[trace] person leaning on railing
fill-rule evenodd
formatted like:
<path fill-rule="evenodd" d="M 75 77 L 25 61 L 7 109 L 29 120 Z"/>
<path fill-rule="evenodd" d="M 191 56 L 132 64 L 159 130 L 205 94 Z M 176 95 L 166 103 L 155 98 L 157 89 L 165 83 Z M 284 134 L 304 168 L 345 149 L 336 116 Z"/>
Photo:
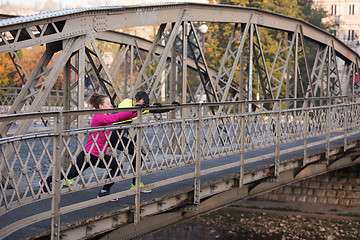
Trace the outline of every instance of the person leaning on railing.
<path fill-rule="evenodd" d="M 136 161 L 135 146 L 133 142 L 127 136 L 127 131 L 120 129 L 111 134 L 110 141 L 113 147 L 118 149 L 122 151 L 127 148 L 129 154 L 133 156 L 132 164 L 134 171 L 136 168 Z M 147 93 L 143 91 L 138 91 L 133 98 L 127 98 L 122 101 L 118 106 L 118 108 L 129 108 L 137 106 L 144 107 L 149 107 L 149 97 Z M 146 110 L 142 112 L 142 114 L 153 113 L 164 113 L 170 111 L 174 109 L 156 109 L 152 110 Z M 138 117 L 134 117 L 134 118 L 114 123 L 114 125 L 119 124 L 129 124 Z M 133 180 L 130 189 L 135 189 L 135 177 Z M 163 107 L 160 103 L 154 102 L 153 106 Z M 180 103 L 176 102 L 172 102 L 173 105 L 180 105 Z M 151 190 L 141 190 L 146 193 L 151 192 Z M 140 181 L 140 188 L 145 185 Z M 141 163 L 143 163 L 143 159 L 141 157 Z M 136 141 L 136 136 L 133 140 Z"/>
<path fill-rule="evenodd" d="M 105 134 L 108 136 L 112 132 L 106 129 L 105 133 L 102 131 L 90 133 L 85 148 L 85 152 L 83 151 L 77 156 L 76 165 L 72 165 L 67 178 L 72 179 L 80 174 L 76 168 L 84 170 L 88 168 L 91 165 L 85 161 L 85 157 L 89 155 L 91 164 L 94 166 L 96 165 L 101 168 L 106 168 L 106 164 L 111 169 L 110 174 L 114 176 L 119 166 L 116 159 L 106 154 L 104 156 L 104 160 L 99 160 L 99 156 L 107 152 L 108 145 Z M 137 116 L 137 112 L 121 112 L 113 114 L 95 114 L 92 118 L 90 126 L 93 127 L 101 127 L 110 126 L 114 123 L 129 120 Z M 89 100 L 89 104 L 93 106 L 96 109 L 109 109 L 113 107 L 108 96 L 95 93 L 93 93 Z M 46 184 L 41 180 L 38 182 L 43 193 L 51 191 L 52 176 L 49 176 L 46 180 Z M 103 186 L 97 197 L 102 197 L 110 194 L 110 189 L 114 183 L 110 183 Z M 61 181 L 64 177 L 61 173 Z"/>

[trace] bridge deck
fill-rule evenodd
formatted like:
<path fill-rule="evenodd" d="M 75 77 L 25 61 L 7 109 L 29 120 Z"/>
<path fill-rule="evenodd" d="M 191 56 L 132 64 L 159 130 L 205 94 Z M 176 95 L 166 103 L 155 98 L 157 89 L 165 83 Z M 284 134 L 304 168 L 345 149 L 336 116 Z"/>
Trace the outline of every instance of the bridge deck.
<path fill-rule="evenodd" d="M 128 207 L 134 205 L 134 196 L 130 196 L 119 199 L 117 202 L 108 202 L 73 212 L 61 215 L 61 226 L 75 225 L 87 220 L 96 218 L 103 215 L 110 215 L 115 212 Z M 51 199 L 44 199 L 28 205 L 17 208 L 0 216 L 0 228 L 3 228 L 15 222 L 33 215 L 51 210 Z M 143 203 L 165 198 L 170 195 L 174 195 L 185 192 L 191 192 L 193 188 L 193 180 L 190 179 L 154 189 L 151 194 L 141 194 L 141 202 Z M 274 152 L 274 147 L 266 147 L 266 148 L 250 151 L 245 153 L 245 163 L 249 160 L 258 158 L 264 155 L 263 159 L 250 163 L 245 164 L 245 172 L 250 171 L 268 166 L 274 164 L 274 157 L 265 157 L 270 152 Z M 4 239 L 23 239 L 49 230 L 51 218 L 20 229 Z M 142 180 L 147 184 L 187 173 L 194 172 L 194 164 L 151 174 L 143 176 Z M 92 188 L 83 191 L 65 194 L 61 198 L 61 207 L 94 198 L 97 194 L 100 188 Z M 225 170 L 201 176 L 201 184 L 205 184 L 225 179 L 239 174 L 239 167 L 234 167 Z M 201 163 L 201 170 L 238 161 L 240 158 L 240 154 L 236 154 L 215 159 L 203 161 Z M 296 161 L 303 158 L 303 150 L 297 150 L 289 152 L 282 152 L 280 158 L 280 162 L 289 161 Z M 336 139 L 330 142 L 331 149 L 341 149 L 344 144 L 342 138 L 336 138 L 344 133 L 341 132 L 331 133 L 331 139 Z M 308 149 L 308 155 L 320 155 L 325 153 L 325 144 L 319 144 Z M 125 180 L 114 185 L 111 192 L 123 191 L 128 189 L 130 185 L 130 180 Z M 303 140 L 282 144 L 280 151 L 294 148 L 303 145 Z M 326 136 L 318 136 L 308 139 L 308 144 L 319 142 L 324 140 Z M 359 134 L 355 134 L 348 137 L 348 142 L 355 142 L 359 138 Z"/>

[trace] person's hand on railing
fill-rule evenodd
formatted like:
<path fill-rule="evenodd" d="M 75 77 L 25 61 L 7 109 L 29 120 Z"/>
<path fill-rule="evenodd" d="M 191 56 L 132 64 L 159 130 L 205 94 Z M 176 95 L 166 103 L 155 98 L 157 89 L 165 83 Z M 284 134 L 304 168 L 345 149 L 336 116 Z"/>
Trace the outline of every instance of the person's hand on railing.
<path fill-rule="evenodd" d="M 151 113 L 165 113 L 171 111 L 172 111 L 175 109 L 173 108 L 169 109 L 156 109 L 148 111 Z M 156 102 L 151 106 L 158 106 L 156 107 L 160 108 L 164 106 L 160 103 Z M 173 105 L 178 105 L 179 107 L 180 103 L 173 101 L 175 102 L 170 103 Z"/>
<path fill-rule="evenodd" d="M 142 108 L 149 107 L 149 105 L 147 104 L 136 104 L 135 107 L 141 107 Z"/>
<path fill-rule="evenodd" d="M 144 108 L 150 106 L 147 104 L 136 104 L 135 107 L 139 107 Z M 136 112 L 138 111 L 133 111 L 133 113 Z"/>
<path fill-rule="evenodd" d="M 152 106 L 155 106 L 162 107 L 162 104 L 157 102 L 156 102 L 152 104 L 154 105 Z"/>
<path fill-rule="evenodd" d="M 174 101 L 170 104 L 173 105 L 181 106 L 180 105 L 182 104 L 178 103 L 180 102 Z"/>

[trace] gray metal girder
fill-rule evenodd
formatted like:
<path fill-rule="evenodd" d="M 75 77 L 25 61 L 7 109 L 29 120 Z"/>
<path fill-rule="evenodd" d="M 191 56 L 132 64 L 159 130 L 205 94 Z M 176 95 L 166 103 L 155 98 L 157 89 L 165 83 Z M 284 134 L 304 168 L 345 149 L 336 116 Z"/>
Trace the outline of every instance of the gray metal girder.
<path fill-rule="evenodd" d="M 322 44 L 330 46 L 333 44 L 338 56 L 353 62 L 360 57 L 356 53 L 335 37 L 328 33 L 302 20 L 296 19 L 264 10 L 234 6 L 209 4 L 183 3 L 178 4 L 149 5 L 122 7 L 115 7 L 92 9 L 83 9 L 75 11 L 61 11 L 50 14 L 43 14 L 27 17 L 17 18 L 0 21 L 0 35 L 2 40 L 0 46 L 0 53 L 18 50 L 23 48 L 60 40 L 81 35 L 110 30 L 150 25 L 159 25 L 165 22 L 174 22 L 173 16 L 179 16 L 179 13 L 185 11 L 184 21 L 193 21 L 226 22 L 242 23 L 246 23 L 252 14 L 253 16 L 252 23 L 269 28 L 281 30 L 289 32 L 293 32 L 297 25 L 302 25 L 304 37 L 310 39 Z"/>

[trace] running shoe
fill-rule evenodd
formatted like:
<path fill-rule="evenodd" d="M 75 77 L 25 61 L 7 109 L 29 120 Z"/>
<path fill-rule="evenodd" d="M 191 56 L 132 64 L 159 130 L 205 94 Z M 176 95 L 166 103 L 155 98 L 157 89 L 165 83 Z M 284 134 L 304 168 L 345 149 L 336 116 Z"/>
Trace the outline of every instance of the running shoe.
<path fill-rule="evenodd" d="M 42 180 L 40 180 L 39 183 L 40 188 L 42 193 L 47 193 L 48 191 L 48 190 Z M 51 190 L 51 184 L 49 184 L 50 192 Z"/>
<path fill-rule="evenodd" d="M 97 198 L 103 197 L 111 194 L 110 193 L 110 192 L 106 190 L 101 190 L 98 195 Z M 119 200 L 118 199 L 118 198 L 114 198 L 116 199 L 109 200 L 114 202 Z"/>
<path fill-rule="evenodd" d="M 145 193 L 150 193 L 153 191 L 150 189 L 141 189 L 140 192 Z M 131 190 L 135 189 L 135 185 L 133 184 L 131 184 L 131 189 L 130 187 Z M 144 186 L 143 182 L 140 182 L 140 188 L 144 187 Z"/>
<path fill-rule="evenodd" d="M 72 179 L 67 179 L 69 180 L 65 180 L 64 184 L 67 186 L 73 186 L 75 183 L 76 182 Z"/>

